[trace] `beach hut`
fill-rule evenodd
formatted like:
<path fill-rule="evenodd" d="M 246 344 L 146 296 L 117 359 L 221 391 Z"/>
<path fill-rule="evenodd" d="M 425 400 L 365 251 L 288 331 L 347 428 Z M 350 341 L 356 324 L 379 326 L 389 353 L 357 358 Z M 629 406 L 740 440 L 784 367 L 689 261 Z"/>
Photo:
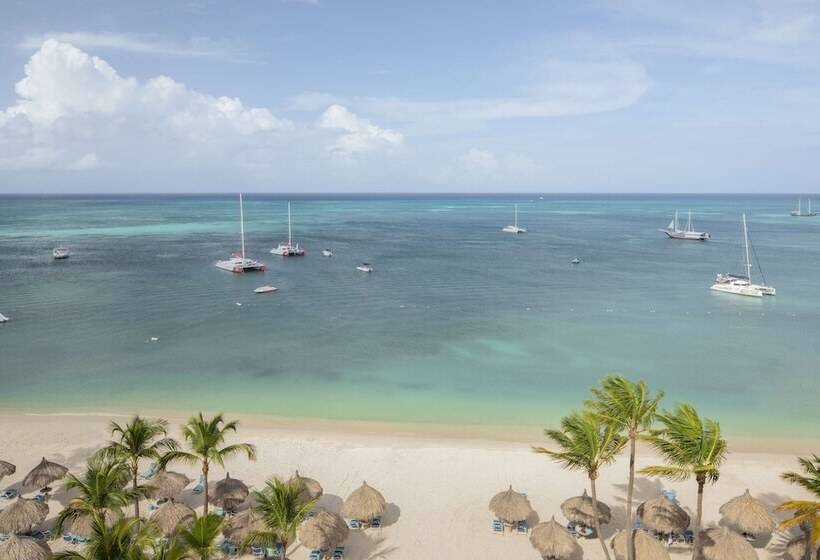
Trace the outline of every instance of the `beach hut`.
<path fill-rule="evenodd" d="M 23 481 L 24 488 L 47 488 L 49 484 L 56 480 L 62 479 L 68 472 L 67 468 L 59 464 L 48 461 L 43 457 L 41 462 L 27 474 Z"/>
<path fill-rule="evenodd" d="M 312 549 L 318 549 L 323 551 L 332 549 L 345 541 L 349 534 L 349 529 L 344 519 L 337 514 L 329 512 L 323 511 L 315 516 L 306 520 L 299 528 L 298 533 L 299 539 L 303 546 Z"/>
<path fill-rule="evenodd" d="M 580 524 L 587 527 L 594 527 L 594 511 L 592 499 L 584 489 L 583 494 L 569 499 L 563 502 L 560 509 L 569 522 Z M 598 520 L 602 524 L 608 524 L 611 520 L 611 511 L 609 507 L 601 501 L 597 501 Z"/>
<path fill-rule="evenodd" d="M 689 527 L 690 521 L 689 515 L 678 505 L 665 496 L 661 495 L 650 499 L 641 504 L 637 509 L 637 513 L 641 520 L 643 527 L 650 530 L 666 534 L 675 533 L 681 534 Z"/>
<path fill-rule="evenodd" d="M 190 525 L 196 516 L 194 510 L 185 504 L 173 502 L 166 502 L 159 507 L 151 516 L 151 521 L 154 522 L 164 536 L 171 536 L 181 526 L 185 527 Z"/>
<path fill-rule="evenodd" d="M 573 536 L 560 524 L 553 517 L 550 521 L 540 523 L 533 528 L 530 535 L 530 541 L 532 545 L 541 555 L 546 560 L 580 560 L 583 556 L 583 551 Z"/>
<path fill-rule="evenodd" d="M 386 506 L 386 502 L 383 496 L 379 491 L 368 485 L 365 481 L 362 486 L 351 493 L 343 503 L 342 511 L 342 515 L 348 518 L 368 522 L 382 515 Z"/>
<path fill-rule="evenodd" d="M 0 513 L 0 533 L 10 534 L 13 533 L 28 533 L 43 523 L 49 511 L 48 505 L 42 502 L 32 499 L 18 498 Z"/>
<path fill-rule="evenodd" d="M 237 514 L 230 519 L 223 528 L 222 533 L 226 540 L 239 545 L 245 542 L 252 533 L 257 532 L 265 531 L 266 527 L 260 514 L 253 509 L 247 509 Z"/>
<path fill-rule="evenodd" d="M 92 536 L 94 532 L 93 524 L 93 517 L 90 515 L 78 515 L 72 520 L 70 534 L 77 536 L 87 537 Z M 105 527 L 112 528 L 121 517 L 120 513 L 114 510 L 106 509 L 104 513 L 105 523 Z"/>
<path fill-rule="evenodd" d="M 758 560 L 757 553 L 747 539 L 726 527 L 717 527 L 701 532 L 702 560 Z"/>
<path fill-rule="evenodd" d="M 808 539 L 806 535 L 800 535 L 790 540 L 786 546 L 786 550 L 783 556 L 783 560 L 805 560 L 806 544 Z M 820 560 L 820 542 L 815 545 L 815 554 L 812 558 L 818 560 Z"/>
<path fill-rule="evenodd" d="M 641 530 L 633 530 L 633 535 L 635 550 L 635 560 L 670 560 L 670 556 L 668 550 L 661 542 L 654 538 L 645 531 Z M 628 558 L 627 553 L 627 545 L 626 532 L 622 530 L 615 535 L 611 541 L 611 545 L 616 560 L 625 560 Z"/>
<path fill-rule="evenodd" d="M 229 510 L 233 510 L 246 500 L 249 494 L 248 488 L 241 480 L 232 478 L 228 472 L 225 479 L 216 482 L 210 495 L 210 502 Z"/>
<path fill-rule="evenodd" d="M 511 485 L 508 489 L 497 494 L 489 501 L 489 510 L 499 519 L 509 524 L 513 524 L 527 519 L 533 511 L 529 501 L 525 494 L 514 491 Z"/>
<path fill-rule="evenodd" d="M 323 495 L 323 489 L 320 483 L 314 479 L 301 476 L 297 470 L 294 476 L 288 481 L 298 481 L 302 484 L 303 489 L 299 496 L 299 500 L 304 503 L 310 500 L 317 499 Z"/>
<path fill-rule="evenodd" d="M 15 535 L 11 535 L 6 541 L 0 541 L 0 560 L 47 560 L 52 557 L 52 553 L 46 542 L 27 537 L 19 537 Z"/>
<path fill-rule="evenodd" d="M 745 493 L 730 500 L 720 507 L 719 512 L 722 517 L 722 524 L 744 535 L 754 536 L 770 534 L 776 528 L 776 522 L 763 503 L 752 497 L 748 488 Z"/>
<path fill-rule="evenodd" d="M 186 475 L 176 472 L 163 470 L 154 476 L 146 485 L 146 495 L 151 498 L 156 499 L 172 499 L 180 493 L 191 481 Z"/>
<path fill-rule="evenodd" d="M 1 460 L 0 461 L 0 480 L 5 477 L 15 473 L 17 468 L 11 463 Z"/>

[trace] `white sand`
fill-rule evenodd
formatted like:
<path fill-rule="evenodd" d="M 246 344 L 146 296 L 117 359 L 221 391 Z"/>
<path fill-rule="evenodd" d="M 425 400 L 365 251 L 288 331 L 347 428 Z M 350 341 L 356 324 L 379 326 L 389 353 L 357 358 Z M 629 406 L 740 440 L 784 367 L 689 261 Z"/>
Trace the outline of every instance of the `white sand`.
<path fill-rule="evenodd" d="M 353 531 L 345 544 L 349 559 L 539 559 L 526 536 L 492 534 L 492 515 L 486 510 L 491 496 L 512 484 L 516 490 L 526 492 L 542 521 L 554 516 L 563 523 L 559 504 L 568 497 L 581 493 L 587 482 L 582 474 L 564 471 L 545 457 L 533 454 L 525 443 L 465 437 L 461 438 L 425 435 L 391 435 L 389 427 L 363 428 L 352 423 L 288 422 L 285 428 L 273 428 L 274 419 L 244 419 L 237 440 L 251 442 L 259 449 L 256 463 L 239 458 L 226 466 L 231 475 L 257 487 L 271 474 L 290 476 L 297 467 L 302 475 L 319 479 L 326 492 L 319 505 L 337 512 L 344 498 L 364 481 L 382 491 L 389 504 L 383 530 Z M 18 473 L 0 482 L 3 488 L 16 485 L 43 456 L 80 473 L 87 456 L 108 439 L 107 426 L 112 417 L 106 414 L 40 415 L 8 412 L 0 414 L 0 458 L 18 465 Z M 717 523 L 719 505 L 748 488 L 769 505 L 804 495 L 778 478 L 783 470 L 798 468 L 793 455 L 746 451 L 732 454 L 717 485 L 707 487 L 704 507 L 707 525 Z M 625 458 L 603 472 L 599 481 L 599 497 L 613 508 L 613 523 L 604 530 L 609 538 L 622 522 L 627 470 Z M 695 483 L 672 484 L 638 477 L 635 504 L 666 489 L 675 489 L 682 505 L 693 510 L 695 502 Z M 769 544 L 758 549 L 761 559 L 780 558 L 785 537 L 776 534 Z M 603 558 L 597 540 L 582 542 L 586 559 Z M 50 505 L 52 521 L 67 498 L 58 485 Z M 201 498 L 186 491 L 179 499 L 193 506 L 201 505 Z M 307 558 L 305 547 L 293 546 L 289 557 L 295 560 Z M 179 464 L 172 468 L 198 479 L 198 470 Z M 164 416 L 174 423 L 175 437 L 182 417 L 177 413 Z M 645 453 L 639 460 L 639 467 L 656 462 Z M 213 468 L 212 481 L 224 476 L 223 469 Z M 684 550 L 673 554 L 673 559 L 692 556 Z M 541 438 L 534 437 L 532 444 L 542 444 Z"/>

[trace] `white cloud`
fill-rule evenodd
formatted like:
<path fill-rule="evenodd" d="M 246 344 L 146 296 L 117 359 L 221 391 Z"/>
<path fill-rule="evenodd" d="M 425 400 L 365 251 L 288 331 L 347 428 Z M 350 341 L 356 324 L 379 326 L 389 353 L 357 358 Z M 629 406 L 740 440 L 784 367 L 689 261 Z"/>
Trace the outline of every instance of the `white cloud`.
<path fill-rule="evenodd" d="M 346 131 L 335 142 L 326 148 L 335 156 L 344 160 L 349 160 L 355 155 L 380 149 L 401 147 L 405 139 L 401 133 L 374 125 L 368 120 L 360 117 L 342 105 L 334 104 L 324 112 L 319 123 L 320 128 Z"/>
<path fill-rule="evenodd" d="M 93 153 L 88 153 L 82 156 L 67 167 L 68 170 L 79 171 L 84 171 L 96 169 L 100 166 L 100 161 L 96 154 L 92 152 Z"/>
<path fill-rule="evenodd" d="M 444 185 L 501 186 L 509 187 L 511 180 L 518 184 L 529 184 L 543 176 L 543 167 L 537 164 L 525 156 L 514 153 L 507 153 L 499 154 L 491 150 L 471 147 L 441 167 L 430 177 L 431 181 Z"/>
<path fill-rule="evenodd" d="M 490 151 L 475 148 L 471 148 L 463 155 L 459 157 L 459 163 L 467 172 L 474 175 L 483 176 L 494 174 L 498 169 L 498 162 L 494 153 Z"/>

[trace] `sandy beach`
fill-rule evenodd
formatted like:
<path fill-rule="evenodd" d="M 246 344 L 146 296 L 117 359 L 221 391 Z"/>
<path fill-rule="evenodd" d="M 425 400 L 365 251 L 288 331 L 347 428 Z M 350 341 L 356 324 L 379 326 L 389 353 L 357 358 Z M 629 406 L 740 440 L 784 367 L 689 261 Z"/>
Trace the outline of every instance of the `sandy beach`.
<path fill-rule="evenodd" d="M 339 424 L 317 421 L 302 423 L 292 420 L 277 428 L 273 419 L 256 417 L 243 419 L 238 437 L 257 446 L 259 458 L 254 463 L 240 458 L 213 472 L 212 481 L 224 476 L 226 471 L 255 488 L 271 475 L 290 476 L 294 471 L 318 479 L 326 490 L 319 506 L 337 512 L 344 498 L 365 480 L 382 492 L 389 503 L 382 530 L 353 531 L 346 544 L 348 558 L 355 560 L 436 558 L 469 559 L 539 558 L 526 536 L 492 534 L 488 499 L 511 484 L 516 490 L 527 493 L 540 521 L 554 516 L 563 523 L 559 505 L 564 499 L 581 493 L 585 486 L 584 476 L 563 470 L 542 456 L 534 455 L 524 442 L 478 437 L 455 437 L 451 434 L 433 435 L 427 427 L 391 434 L 386 426 L 353 423 Z M 106 440 L 108 421 L 127 418 L 103 414 L 5 413 L 0 414 L 1 457 L 18 465 L 18 473 L 3 480 L 2 487 L 15 487 L 43 455 L 79 473 L 87 457 Z M 718 506 L 749 488 L 769 506 L 802 494 L 779 478 L 781 471 L 796 467 L 795 456 L 762 450 L 733 452 L 717 484 L 706 491 L 704 509 L 707 526 L 718 522 Z M 622 522 L 627 462 L 622 460 L 602 473 L 599 485 L 599 497 L 613 508 L 613 521 L 604 531 L 609 538 Z M 637 503 L 666 489 L 676 489 L 681 504 L 690 510 L 695 504 L 695 482 L 675 484 L 640 478 L 636 486 Z M 759 544 L 760 559 L 780 558 L 786 538 L 776 533 L 768 544 Z M 56 516 L 68 497 L 58 487 L 50 503 L 49 523 Z M 603 558 L 597 540 L 581 541 L 587 559 Z M 178 500 L 201 508 L 201 498 L 186 490 Z M 165 415 L 177 437 L 179 424 L 186 417 L 178 413 Z M 296 560 L 306 559 L 309 551 L 300 546 L 292 548 L 291 557 Z M 197 469 L 180 465 L 172 467 L 197 479 Z M 639 459 L 639 467 L 655 461 L 646 451 Z M 687 550 L 673 551 L 673 558 L 687 558 Z"/>

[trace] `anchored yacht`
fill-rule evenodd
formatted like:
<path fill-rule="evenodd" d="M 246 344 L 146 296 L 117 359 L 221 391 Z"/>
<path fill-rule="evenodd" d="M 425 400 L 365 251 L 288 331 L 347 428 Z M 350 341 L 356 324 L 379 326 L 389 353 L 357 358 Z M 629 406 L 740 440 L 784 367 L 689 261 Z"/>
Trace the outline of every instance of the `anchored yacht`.
<path fill-rule="evenodd" d="M 518 222 L 517 218 L 518 212 L 518 206 L 519 205 L 515 204 L 514 217 L 514 225 L 507 225 L 502 228 L 503 233 L 504 232 L 517 234 L 526 233 L 527 231 L 526 229 L 518 226 Z"/>
<path fill-rule="evenodd" d="M 743 231 L 744 261 L 745 275 L 731 274 L 717 274 L 715 282 L 711 287 L 712 290 L 720 292 L 752 297 L 776 296 L 776 289 L 765 284 L 765 278 L 761 272 L 761 276 L 763 280 L 764 284 L 756 284 L 752 282 L 752 266 L 750 252 L 750 242 L 749 240 L 745 214 L 742 215 Z"/>
<path fill-rule="evenodd" d="M 303 256 L 305 252 L 298 244 L 293 245 L 292 239 L 291 218 L 291 206 L 289 201 L 288 203 L 288 238 L 287 242 L 280 242 L 276 248 L 271 249 L 270 253 L 282 256 Z"/>
<path fill-rule="evenodd" d="M 798 199 L 798 208 L 790 212 L 791 216 L 800 217 L 812 217 L 817 216 L 817 212 L 812 211 L 811 203 L 811 199 L 808 200 L 808 210 L 804 211 L 802 208 L 802 199 Z"/>
<path fill-rule="evenodd" d="M 234 253 L 229 259 L 215 262 L 215 266 L 220 269 L 235 273 L 241 273 L 251 271 L 265 271 L 267 267 L 263 263 L 246 257 L 245 252 L 244 219 L 242 195 L 241 192 L 239 196 L 240 217 L 241 254 Z"/>
<path fill-rule="evenodd" d="M 704 241 L 710 239 L 710 234 L 707 232 L 700 232 L 694 231 L 692 224 L 692 217 L 691 210 L 689 210 L 687 224 L 685 229 L 681 229 L 679 226 L 678 213 L 676 209 L 673 219 L 665 229 L 658 230 L 664 233 L 671 239 L 695 240 Z"/>

